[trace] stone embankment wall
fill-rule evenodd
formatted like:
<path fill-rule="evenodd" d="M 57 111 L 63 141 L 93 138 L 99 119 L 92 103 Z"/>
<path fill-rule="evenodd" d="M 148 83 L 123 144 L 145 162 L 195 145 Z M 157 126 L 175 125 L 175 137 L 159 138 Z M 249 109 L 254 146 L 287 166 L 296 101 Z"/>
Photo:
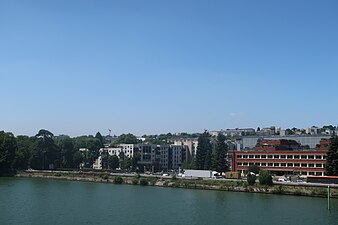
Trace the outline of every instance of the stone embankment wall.
<path fill-rule="evenodd" d="M 205 180 L 199 180 L 173 179 L 154 177 L 144 177 L 139 175 L 131 176 L 117 176 L 104 173 L 67 173 L 51 172 L 47 173 L 43 172 L 17 172 L 16 177 L 34 178 L 55 179 L 92 182 L 113 183 L 121 183 L 133 185 L 146 185 L 163 187 L 182 188 L 192 189 L 215 190 L 226 191 L 255 193 L 274 194 L 293 195 L 317 197 L 327 197 L 327 189 L 324 187 L 290 186 L 283 185 L 263 186 L 257 184 L 252 186 L 247 185 L 247 183 L 242 181 Z M 338 198 L 338 189 L 331 189 L 331 197 Z M 118 181 L 117 177 L 121 177 L 120 181 Z"/>

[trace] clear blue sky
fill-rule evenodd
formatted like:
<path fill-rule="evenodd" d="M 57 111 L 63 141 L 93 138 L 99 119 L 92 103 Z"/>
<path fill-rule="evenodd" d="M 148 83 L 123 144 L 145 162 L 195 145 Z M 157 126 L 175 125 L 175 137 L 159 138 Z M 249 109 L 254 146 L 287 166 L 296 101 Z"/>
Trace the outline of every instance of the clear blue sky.
<path fill-rule="evenodd" d="M 205 128 L 209 130 L 242 127 L 261 127 L 275 125 L 283 128 L 317 126 L 328 124 L 338 125 L 338 1 L 294 1 L 199 1 L 195 0 L 161 1 L 127 1 L 83 1 L 54 0 L 48 1 L 10 0 L 0 1 L 0 130 L 11 131 L 16 134 L 35 135 L 40 128 L 48 129 L 56 135 L 61 134 L 76 135 L 101 133 L 107 135 L 109 127 L 114 135 L 129 131 L 137 135 L 173 132 L 202 132 Z"/>

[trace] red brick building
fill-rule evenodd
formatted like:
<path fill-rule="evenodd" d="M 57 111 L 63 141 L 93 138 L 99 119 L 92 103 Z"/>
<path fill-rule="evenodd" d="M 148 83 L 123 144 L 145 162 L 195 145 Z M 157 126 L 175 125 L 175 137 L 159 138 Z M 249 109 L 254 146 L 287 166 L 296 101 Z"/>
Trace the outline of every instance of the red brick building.
<path fill-rule="evenodd" d="M 261 170 L 267 170 L 277 175 L 292 174 L 297 174 L 309 176 L 324 176 L 327 151 L 317 150 L 300 150 L 300 145 L 288 140 L 281 140 L 277 141 L 262 141 L 257 145 L 255 150 L 249 151 L 236 151 L 230 152 L 232 159 L 231 167 L 234 172 L 246 173 L 250 165 L 255 165 L 259 166 Z"/>
<path fill-rule="evenodd" d="M 255 150 L 259 151 L 264 150 L 295 150 L 300 149 L 300 144 L 297 142 L 293 140 L 287 140 L 281 139 L 283 140 L 265 140 L 258 143 L 257 144 L 255 148 Z"/>
<path fill-rule="evenodd" d="M 331 143 L 330 139 L 324 139 L 320 140 L 320 143 L 316 146 L 316 150 L 323 150 L 327 151 L 329 148 L 330 143 Z"/>

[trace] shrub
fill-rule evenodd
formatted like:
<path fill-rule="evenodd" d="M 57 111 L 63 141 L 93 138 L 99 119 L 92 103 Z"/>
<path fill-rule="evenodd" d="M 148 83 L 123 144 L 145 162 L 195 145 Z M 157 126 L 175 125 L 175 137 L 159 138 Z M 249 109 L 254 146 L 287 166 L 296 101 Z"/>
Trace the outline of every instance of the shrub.
<path fill-rule="evenodd" d="M 137 185 L 139 181 L 139 180 L 137 177 L 133 178 L 132 183 L 132 184 Z"/>
<path fill-rule="evenodd" d="M 259 174 L 259 183 L 262 185 L 266 185 L 271 186 L 273 184 L 272 177 L 268 171 L 260 171 Z"/>
<path fill-rule="evenodd" d="M 256 176 L 252 174 L 248 173 L 247 177 L 247 181 L 248 185 L 254 185 L 256 180 Z"/>
<path fill-rule="evenodd" d="M 148 185 L 148 180 L 144 178 L 141 178 L 140 181 L 140 185 Z"/>
<path fill-rule="evenodd" d="M 248 171 L 254 173 L 255 174 L 259 174 L 260 168 L 256 165 L 251 165 L 248 167 Z"/>
<path fill-rule="evenodd" d="M 114 183 L 117 184 L 122 184 L 123 182 L 123 178 L 121 176 L 118 176 L 114 177 Z"/>

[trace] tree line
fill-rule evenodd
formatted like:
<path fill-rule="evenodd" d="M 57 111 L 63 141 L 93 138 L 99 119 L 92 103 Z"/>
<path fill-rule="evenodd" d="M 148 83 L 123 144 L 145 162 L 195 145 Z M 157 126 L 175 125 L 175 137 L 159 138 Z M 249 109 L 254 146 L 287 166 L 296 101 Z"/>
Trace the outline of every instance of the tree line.
<path fill-rule="evenodd" d="M 15 137 L 12 133 L 8 132 L 0 131 L 0 174 L 10 173 L 16 170 L 21 170 L 30 168 L 35 169 L 75 168 L 78 168 L 81 162 L 84 167 L 90 167 L 98 156 L 100 147 L 103 147 L 104 142 L 103 138 L 99 132 L 95 136 L 82 136 L 74 138 L 71 138 L 67 136 L 58 138 L 53 135 L 50 131 L 42 129 L 36 135 L 31 137 L 22 135 Z M 87 151 L 80 151 L 81 147 L 89 150 Z"/>
<path fill-rule="evenodd" d="M 206 131 L 199 136 L 197 149 L 196 156 L 193 162 L 193 168 L 201 170 L 214 170 L 218 172 L 225 172 L 229 167 L 227 163 L 226 155 L 228 148 L 226 142 L 225 144 L 226 138 L 223 134 L 219 134 L 215 142 Z"/>
<path fill-rule="evenodd" d="M 105 146 L 103 144 L 110 144 L 113 146 L 117 146 L 122 143 L 127 144 L 135 144 L 140 142 L 133 134 L 122 134 L 112 143 L 106 143 L 106 139 L 98 131 L 95 136 L 81 136 L 72 138 L 66 135 L 54 136 L 49 130 L 41 129 L 36 135 L 30 136 L 20 135 L 16 137 L 10 132 L 0 131 L 0 175 L 11 174 L 17 170 L 36 169 L 36 170 L 55 169 L 79 169 L 80 164 L 82 168 L 92 168 L 92 165 L 99 156 L 99 149 Z M 120 168 L 123 170 L 136 170 L 140 156 L 137 152 L 132 158 L 125 156 L 122 151 L 122 155 L 116 156 L 110 156 L 106 159 L 107 163 L 105 169 L 113 169 Z"/>

